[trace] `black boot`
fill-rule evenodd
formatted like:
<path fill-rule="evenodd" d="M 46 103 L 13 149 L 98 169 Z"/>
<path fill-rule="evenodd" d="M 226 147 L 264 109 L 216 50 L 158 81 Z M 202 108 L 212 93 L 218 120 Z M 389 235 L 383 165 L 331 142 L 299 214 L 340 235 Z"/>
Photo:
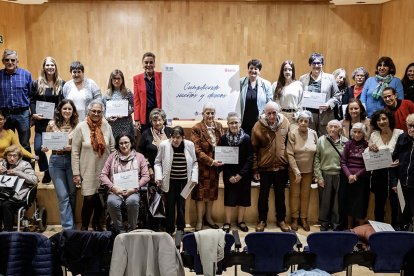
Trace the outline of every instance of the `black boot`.
<path fill-rule="evenodd" d="M 43 184 L 46 184 L 51 182 L 51 178 L 48 170 L 47 169 L 44 173 L 44 175 L 42 181 Z"/>

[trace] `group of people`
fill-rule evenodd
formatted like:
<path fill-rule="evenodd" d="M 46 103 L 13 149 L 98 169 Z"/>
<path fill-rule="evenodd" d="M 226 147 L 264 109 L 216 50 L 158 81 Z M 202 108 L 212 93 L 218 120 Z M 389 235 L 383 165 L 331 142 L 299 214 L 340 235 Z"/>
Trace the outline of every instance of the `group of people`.
<path fill-rule="evenodd" d="M 166 194 L 166 231 L 172 233 L 185 228 L 185 199 L 180 195 L 184 187 L 192 189 L 191 198 L 196 201 L 196 230 L 208 227 L 218 229 L 213 217 L 213 203 L 218 197 L 219 176 L 222 171 L 224 186 L 225 222 L 221 228 L 230 232 L 233 212 L 237 211 L 237 227 L 243 231 L 248 231 L 244 216 L 246 208 L 251 206 L 251 180 L 260 182 L 257 231 L 264 231 L 267 223 L 269 193 L 272 185 L 275 193 L 276 221 L 282 231 L 298 230 L 299 226 L 309 232 L 310 227 L 307 221 L 311 183 L 316 182 L 319 188 L 319 218 L 322 230 L 350 228 L 363 222 L 366 216 L 370 189 L 375 195 L 375 220 L 384 221 L 384 203 L 388 197 L 392 208 L 392 225 L 400 225 L 395 179 L 400 179 L 407 204 L 404 223 L 411 223 L 414 212 L 414 184 L 411 180 L 411 151 L 407 149 L 414 144 L 414 107 L 414 63 L 408 65 L 402 81 L 395 76 L 396 70 L 392 58 L 382 57 L 378 60 L 374 77 L 370 77 L 364 67 L 356 68 L 352 74 L 355 84 L 350 87 L 346 70 L 340 67 L 331 74 L 323 72 L 324 56 L 314 52 L 309 58 L 310 71 L 296 80 L 295 64 L 289 60 L 282 63 L 277 82 L 272 84 L 259 76 L 263 65 L 256 58 L 247 63 L 247 76 L 240 79 L 240 99 L 241 115 L 231 110 L 227 117 L 227 131 L 215 118 L 215 106 L 211 103 L 204 104 L 201 121 L 192 127 L 191 136 L 186 139 L 183 128 L 166 126 L 167 116 L 162 109 L 161 72 L 155 72 L 155 54 L 148 52 L 143 55 L 142 64 L 144 72 L 133 77 L 134 92 L 126 88 L 123 72 L 118 69 L 111 72 L 105 96 L 94 81 L 85 77 L 83 64 L 77 60 L 70 64 L 71 80 L 65 82 L 60 78 L 56 61 L 51 57 L 45 57 L 39 78 L 33 82 L 30 72 L 18 67 L 18 56 L 15 50 L 5 50 L 2 59 L 5 68 L 0 71 L 0 153 L 8 162 L 7 147 L 16 144 L 20 157 L 38 160 L 39 170 L 44 172 L 42 183 L 53 181 L 58 200 L 62 226 L 66 229 L 75 229 L 74 216 L 76 185 L 81 187 L 83 198 L 81 230 L 87 230 L 91 221 L 93 230 L 101 230 L 102 205 L 97 191 L 101 184 L 108 189 L 108 211 L 117 230 L 123 230 L 121 207 L 125 203 L 128 215 L 128 231 L 137 226 L 140 187 L 152 182 Z M 375 152 L 387 147 L 393 154 L 394 163 L 388 168 L 366 172 L 362 154 L 367 151 Z M 68 136 L 68 144 L 60 150 L 52 150 L 49 162 L 45 153 L 50 150 L 41 143 L 44 132 L 65 132 Z M 215 158 L 215 146 L 239 147 L 238 164 L 226 164 Z M 128 101 L 128 115 L 121 117 L 106 117 L 105 109 L 108 101 Z M 325 102 L 317 108 L 305 107 L 304 100 L 308 93 L 323 93 Z M 53 120 L 36 111 L 38 102 L 54 103 L 56 108 Z M 290 183 L 291 226 L 286 221 L 285 186 Z M 30 153 L 29 141 L 31 124 L 35 126 L 35 154 Z M 134 185 L 119 186 L 120 176 L 130 178 Z M 141 131 L 139 143 L 135 146 L 135 131 Z M 4 166 L 1 173 L 9 173 L 9 166 Z M 408 170 L 402 170 L 401 164 L 407 164 Z M 19 137 L 12 131 L 17 130 Z"/>

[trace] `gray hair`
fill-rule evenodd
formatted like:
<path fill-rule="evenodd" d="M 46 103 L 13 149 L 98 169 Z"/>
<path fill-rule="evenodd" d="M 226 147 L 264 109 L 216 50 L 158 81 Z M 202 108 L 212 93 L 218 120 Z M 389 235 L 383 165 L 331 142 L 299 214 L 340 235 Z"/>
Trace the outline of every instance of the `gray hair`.
<path fill-rule="evenodd" d="M 90 111 L 94 105 L 100 105 L 102 109 L 103 114 L 104 114 L 106 109 L 105 110 L 105 106 L 101 99 L 96 99 L 92 100 L 88 105 L 87 108 L 88 115 Z"/>
<path fill-rule="evenodd" d="M 351 131 L 351 135 L 355 134 L 354 133 L 354 130 L 361 130 L 366 138 L 367 133 L 367 129 L 366 127 L 363 123 L 357 122 L 359 123 L 355 123 L 352 127 Z"/>
<path fill-rule="evenodd" d="M 295 121 L 298 122 L 300 118 L 309 119 L 309 123 L 313 123 L 313 117 L 311 112 L 307 110 L 302 110 L 304 111 L 300 111 L 296 113 L 295 114 Z"/>
<path fill-rule="evenodd" d="M 236 112 L 229 112 L 227 116 L 227 121 L 232 117 L 236 117 L 240 122 L 241 118 L 240 115 Z"/>
<path fill-rule="evenodd" d="M 163 109 L 157 108 L 153 108 L 155 109 L 152 109 L 149 115 L 149 121 L 151 121 L 147 123 L 151 123 L 154 118 L 157 117 L 161 117 L 161 119 L 165 122 L 166 120 L 166 116 L 167 118 L 165 111 Z"/>
<path fill-rule="evenodd" d="M 355 69 L 352 73 L 352 79 L 355 80 L 355 78 L 356 74 L 360 73 L 364 74 L 365 78 L 365 80 L 367 80 L 369 76 L 368 70 L 366 68 L 362 67 L 359 67 Z"/>
<path fill-rule="evenodd" d="M 278 113 L 281 111 L 281 108 L 279 104 L 273 101 L 268 101 L 270 102 L 267 102 L 264 108 L 265 111 L 268 108 L 275 108 Z"/>
<path fill-rule="evenodd" d="M 17 60 L 18 58 L 18 56 L 17 51 L 9 49 L 5 49 L 3 53 L 2 60 L 3 61 L 7 56 L 11 55 L 15 55 Z"/>
<path fill-rule="evenodd" d="M 342 126 L 343 127 L 341 122 L 339 120 L 333 119 L 335 120 L 330 120 L 327 125 L 327 126 L 332 125 L 338 125 L 342 130 Z"/>
<path fill-rule="evenodd" d="M 204 105 L 202 110 L 203 114 L 206 109 L 211 109 L 216 110 L 216 108 L 214 104 L 210 102 L 208 102 L 204 104 Z"/>

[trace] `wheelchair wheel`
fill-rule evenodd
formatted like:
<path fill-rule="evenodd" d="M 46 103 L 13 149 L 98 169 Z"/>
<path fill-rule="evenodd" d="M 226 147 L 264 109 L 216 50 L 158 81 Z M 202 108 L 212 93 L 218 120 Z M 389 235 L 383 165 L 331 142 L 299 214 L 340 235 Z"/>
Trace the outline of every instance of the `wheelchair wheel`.
<path fill-rule="evenodd" d="M 47 212 L 45 208 L 43 207 L 41 208 L 40 208 L 38 217 L 37 221 L 38 229 L 40 232 L 44 232 L 46 230 L 47 224 Z"/>

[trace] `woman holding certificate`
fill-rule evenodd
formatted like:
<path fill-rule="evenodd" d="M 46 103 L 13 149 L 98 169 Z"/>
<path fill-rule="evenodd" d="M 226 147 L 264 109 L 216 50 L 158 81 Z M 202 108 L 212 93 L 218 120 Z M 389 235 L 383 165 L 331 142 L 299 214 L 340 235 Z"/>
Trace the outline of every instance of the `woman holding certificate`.
<path fill-rule="evenodd" d="M 204 224 L 214 229 L 218 229 L 220 227 L 212 220 L 212 209 L 214 201 L 218 199 L 218 191 L 219 173 L 218 168 L 224 164 L 220 161 L 214 159 L 214 150 L 216 146 L 220 144 L 221 138 L 223 134 L 222 124 L 214 120 L 215 116 L 215 106 L 211 103 L 206 103 L 203 107 L 202 115 L 203 117 L 202 121 L 193 126 L 191 133 L 191 139 L 194 143 L 199 169 L 199 185 L 196 185 L 192 192 L 192 199 L 196 201 L 196 205 L 197 221 L 195 229 L 197 231 L 202 229 L 204 217 Z"/>
<path fill-rule="evenodd" d="M 300 223 L 305 231 L 310 231 L 310 227 L 307 220 L 310 192 L 313 175 L 313 162 L 316 151 L 316 148 L 318 137 L 315 131 L 309 128 L 309 126 L 312 122 L 313 118 L 311 111 L 304 110 L 295 115 L 298 127 L 290 132 L 288 136 L 287 151 L 290 169 L 289 171 L 290 181 L 290 206 L 292 223 L 291 224 L 292 230 L 297 231 L 300 217 Z"/>
<path fill-rule="evenodd" d="M 59 76 L 58 69 L 55 59 L 51 57 L 46 57 L 43 61 L 39 79 L 32 82 L 32 94 L 30 104 L 30 108 L 32 121 L 35 127 L 34 151 L 39 158 L 38 163 L 40 172 L 45 172 L 41 183 L 49 183 L 51 180 L 47 157 L 45 153 L 41 150 L 42 140 L 42 132 L 46 132 L 46 128 L 50 119 L 53 119 L 54 111 L 58 104 L 63 98 L 62 90 L 65 83 Z M 49 110 L 40 110 L 46 108 Z"/>
<path fill-rule="evenodd" d="M 110 77 L 108 83 L 108 87 L 106 95 L 102 98 L 106 108 L 108 114 L 109 109 L 108 102 L 117 101 L 121 101 L 125 103 L 125 110 L 119 110 L 126 114 L 123 116 L 110 116 L 104 115 L 111 126 L 114 137 L 117 137 L 120 133 L 124 132 L 128 133 L 133 138 L 135 133 L 133 122 L 131 115 L 134 111 L 133 95 L 130 89 L 126 88 L 123 74 L 121 70 L 116 69 L 110 73 Z"/>
<path fill-rule="evenodd" d="M 166 193 L 166 232 L 170 234 L 174 233 L 175 227 L 174 223 L 175 219 L 176 212 L 177 214 L 176 220 L 177 230 L 184 231 L 185 225 L 185 198 L 181 195 L 182 189 L 197 185 L 198 179 L 198 165 L 193 142 L 184 139 L 184 131 L 182 127 L 177 126 L 172 129 L 171 138 L 162 142 L 155 161 L 155 180 L 158 186 L 160 186 L 162 191 Z"/>
<path fill-rule="evenodd" d="M 389 199 L 391 207 L 391 223 L 393 227 L 397 227 L 398 207 L 398 200 L 396 183 L 390 178 L 390 168 L 382 168 L 384 169 L 373 170 L 371 176 L 371 190 L 375 196 L 375 208 L 374 212 L 376 221 L 384 222 L 386 199 Z M 371 118 L 371 125 L 374 130 L 369 140 L 369 151 L 378 152 L 379 150 L 388 149 L 392 155 L 398 138 L 404 131 L 400 129 L 395 129 L 394 117 L 392 113 L 386 110 L 379 110 L 374 112 Z M 399 162 L 394 162 L 391 167 L 397 166 Z"/>
<path fill-rule="evenodd" d="M 102 119 L 105 111 L 104 105 L 100 99 L 96 99 L 91 101 L 87 108 L 88 114 L 86 120 L 78 124 L 73 133 L 72 144 L 72 159 L 71 157 L 73 176 L 73 182 L 77 185 L 81 185 L 81 189 L 83 197 L 82 215 L 82 223 L 81 230 L 87 230 L 93 213 L 92 227 L 96 231 L 101 231 L 102 229 L 100 222 L 102 207 L 97 189 L 100 185 L 99 175 L 109 154 L 114 150 L 114 140 L 111 128 L 107 121 Z"/>
<path fill-rule="evenodd" d="M 54 120 L 49 122 L 46 131 L 56 133 L 67 133 L 68 140 L 66 146 L 59 150 L 52 150 L 49 165 L 50 174 L 54 185 L 59 207 L 61 223 L 63 229 L 75 229 L 74 217 L 76 202 L 76 188 L 73 182 L 73 178 L 71 162 L 71 143 L 73 132 L 79 121 L 76 108 L 73 102 L 67 99 L 63 99 L 58 105 Z M 48 151 L 47 147 L 43 147 L 41 151 Z"/>
<path fill-rule="evenodd" d="M 32 186 L 37 184 L 38 180 L 35 174 L 35 172 L 30 163 L 22 160 L 23 155 L 22 151 L 19 146 L 15 145 L 11 145 L 5 149 L 4 154 L 0 157 L 4 157 L 4 160 L 0 161 L 0 174 L 5 174 L 13 176 L 16 176 L 21 179 L 24 179 L 24 183 L 21 190 L 28 186 Z M 3 231 L 13 231 L 13 226 L 14 216 L 19 206 L 15 204 L 12 200 L 6 199 L 0 199 L 0 232 L 2 228 L 1 225 L 3 221 L 4 227 Z"/>
<path fill-rule="evenodd" d="M 228 131 L 222 136 L 220 146 L 237 147 L 239 154 L 237 164 L 225 164 L 223 167 L 224 197 L 224 201 L 226 222 L 223 225 L 222 229 L 228 233 L 231 228 L 231 221 L 232 213 L 237 209 L 237 227 L 244 232 L 248 232 L 248 228 L 244 220 L 245 208 L 251 206 L 251 169 L 252 165 L 253 151 L 250 136 L 241 129 L 241 120 L 239 115 L 234 112 L 230 112 L 227 117 Z"/>
<path fill-rule="evenodd" d="M 147 184 L 150 179 L 148 171 L 147 162 L 142 154 L 135 151 L 135 139 L 129 133 L 122 133 L 115 138 L 115 151 L 110 154 L 107 159 L 100 175 L 100 179 L 103 185 L 107 187 L 110 192 L 107 201 L 108 211 L 117 231 L 122 231 L 123 220 L 122 222 L 121 206 L 124 201 L 126 205 L 128 218 L 128 231 L 134 230 L 137 226 L 139 206 L 139 188 Z M 123 178 L 127 181 L 122 181 Z"/>

